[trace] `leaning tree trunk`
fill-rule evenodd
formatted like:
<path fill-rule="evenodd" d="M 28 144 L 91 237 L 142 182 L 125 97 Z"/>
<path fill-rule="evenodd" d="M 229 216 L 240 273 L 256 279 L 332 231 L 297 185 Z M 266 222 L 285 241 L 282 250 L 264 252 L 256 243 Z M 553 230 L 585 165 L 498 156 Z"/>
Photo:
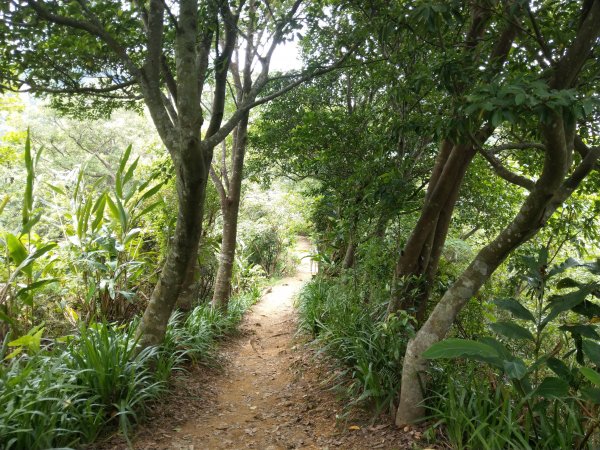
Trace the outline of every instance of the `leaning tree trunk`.
<path fill-rule="evenodd" d="M 424 319 L 432 282 L 436 272 L 447 235 L 451 217 L 457 200 L 459 191 L 467 169 L 476 152 L 473 146 L 453 144 L 445 140 L 442 145 L 431 177 L 421 214 L 399 258 L 395 269 L 392 296 L 388 310 L 391 313 L 401 309 L 413 312 L 419 323 Z M 486 138 L 489 131 L 485 130 Z"/>
<path fill-rule="evenodd" d="M 172 244 L 170 248 L 158 282 L 154 289 L 148 305 L 143 315 L 139 329 L 141 348 L 160 344 L 164 337 L 168 321 L 184 285 L 189 268 L 197 257 L 198 246 L 202 231 L 203 208 L 208 178 L 208 170 L 212 156 L 212 152 L 201 152 L 197 140 L 193 140 L 186 154 L 190 156 L 177 164 L 178 217 Z"/>
<path fill-rule="evenodd" d="M 446 138 L 441 144 L 429 184 L 423 208 L 420 217 L 409 238 L 395 268 L 391 299 L 387 311 L 391 313 L 401 309 L 412 311 L 420 324 L 424 320 L 427 309 L 431 285 L 439 264 L 441 253 L 447 237 L 449 224 L 465 174 L 476 152 L 475 144 L 468 142 L 452 142 Z M 479 44 L 484 41 L 483 36 L 490 24 L 493 8 L 486 6 L 484 2 L 474 2 L 471 6 L 471 25 L 465 37 L 464 46 L 465 56 L 484 62 L 483 56 L 479 52 Z M 512 22 L 498 29 L 497 39 L 486 59 L 487 71 L 482 74 L 481 82 L 499 72 L 508 55 L 517 32 L 518 27 Z M 483 143 L 492 135 L 494 128 L 488 125 L 483 125 L 473 135 L 475 142 Z M 457 84 L 455 94 L 464 94 L 468 87 L 467 83 Z M 513 6 L 512 2 L 505 2 L 504 9 L 508 12 Z"/>
<path fill-rule="evenodd" d="M 572 142 L 572 135 L 566 132 L 562 117 L 555 116 L 553 123 L 543 128 L 547 143 L 547 150 L 542 174 L 514 219 L 494 240 L 481 250 L 472 262 L 440 300 L 427 320 L 408 345 L 404 359 L 399 407 L 396 416 L 396 424 L 400 426 L 417 421 L 424 416 L 423 391 L 426 381 L 423 375 L 427 366 L 422 354 L 432 345 L 445 337 L 457 316 L 462 309 L 512 251 L 535 235 L 559 206 L 568 198 L 594 166 L 600 154 L 600 149 L 591 150 L 568 179 L 563 182 L 570 160 L 569 142 Z"/>

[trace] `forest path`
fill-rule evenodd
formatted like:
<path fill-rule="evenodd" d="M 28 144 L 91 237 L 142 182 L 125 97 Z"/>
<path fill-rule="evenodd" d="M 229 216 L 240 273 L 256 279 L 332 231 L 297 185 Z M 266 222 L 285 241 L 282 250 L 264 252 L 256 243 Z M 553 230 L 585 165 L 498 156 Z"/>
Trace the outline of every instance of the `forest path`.
<path fill-rule="evenodd" d="M 320 382 L 329 374 L 314 368 L 313 354 L 295 341 L 296 319 L 293 302 L 302 285 L 311 277 L 308 240 L 300 238 L 296 251 L 301 260 L 296 275 L 281 280 L 247 313 L 241 328 L 241 336 L 225 343 L 222 350 L 226 363 L 223 372 L 195 370 L 177 379 L 174 391 L 165 402 L 157 407 L 150 422 L 140 429 L 134 442 L 135 450 L 257 449 L 263 450 L 296 449 L 384 449 L 415 448 L 410 445 L 416 432 L 403 433 L 385 422 L 373 426 L 367 417 L 353 417 L 351 421 L 338 421 L 337 416 L 343 406 Z"/>

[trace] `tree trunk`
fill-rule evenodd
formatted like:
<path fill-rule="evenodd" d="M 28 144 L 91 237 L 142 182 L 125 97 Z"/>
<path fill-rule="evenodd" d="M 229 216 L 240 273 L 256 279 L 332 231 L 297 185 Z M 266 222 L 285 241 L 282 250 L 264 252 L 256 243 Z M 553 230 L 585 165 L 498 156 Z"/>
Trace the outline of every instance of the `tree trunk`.
<path fill-rule="evenodd" d="M 195 295 L 197 292 L 198 284 L 197 286 L 199 268 L 198 259 L 197 255 L 190 259 L 182 285 L 182 290 L 176 303 L 177 308 L 183 311 L 190 311 L 194 307 Z"/>
<path fill-rule="evenodd" d="M 221 206 L 223 217 L 222 242 L 212 304 L 216 308 L 226 312 L 231 291 L 231 285 L 237 240 L 237 230 L 243 173 L 243 169 L 247 140 L 248 114 L 240 121 L 235 133 L 232 149 L 232 166 L 231 175 L 228 183 L 229 187 L 227 193 L 221 182 L 213 176 L 217 189 L 221 198 Z"/>
<path fill-rule="evenodd" d="M 197 256 L 198 246 L 202 230 L 203 208 L 208 178 L 208 170 L 212 156 L 212 152 L 201 148 L 197 139 L 191 141 L 183 155 L 188 156 L 177 163 L 176 168 L 177 172 L 178 212 L 177 222 L 172 245 L 169 251 L 158 282 L 154 289 L 148 305 L 145 311 L 138 331 L 142 348 L 153 345 L 159 345 L 163 340 L 171 313 L 182 290 L 183 285 L 190 266 Z"/>
<path fill-rule="evenodd" d="M 395 269 L 392 296 L 388 309 L 389 314 L 401 310 L 412 311 L 419 323 L 424 319 L 433 281 L 439 264 L 439 260 L 445 243 L 451 218 L 466 171 L 476 152 L 472 146 L 454 145 L 447 141 L 443 141 L 431 177 L 420 217 L 399 258 Z"/>
<path fill-rule="evenodd" d="M 215 308 L 226 311 L 231 292 L 231 286 L 236 247 L 238 214 L 239 210 L 239 198 L 235 205 L 230 199 L 226 199 L 225 204 L 222 208 L 223 218 L 222 240 L 219 258 L 219 264 L 216 278 L 212 303 Z"/>
<path fill-rule="evenodd" d="M 565 128 L 562 118 L 555 117 L 553 123 L 543 128 L 547 143 L 547 152 L 541 176 L 515 218 L 494 240 L 481 250 L 472 262 L 440 300 L 427 320 L 408 345 L 404 359 L 399 407 L 396 416 L 396 424 L 400 426 L 414 422 L 424 416 L 423 395 L 422 387 L 426 385 L 426 380 L 422 377 L 427 367 L 426 361 L 422 356 L 423 352 L 446 336 L 458 314 L 462 309 L 512 251 L 535 235 L 559 206 L 567 199 L 594 166 L 600 153 L 600 149 L 596 148 L 587 155 L 567 180 L 563 182 L 570 160 L 569 132 Z"/>
<path fill-rule="evenodd" d="M 349 269 L 353 267 L 355 261 L 356 245 L 354 237 L 351 235 L 347 246 L 342 266 L 344 270 L 345 269 Z"/>

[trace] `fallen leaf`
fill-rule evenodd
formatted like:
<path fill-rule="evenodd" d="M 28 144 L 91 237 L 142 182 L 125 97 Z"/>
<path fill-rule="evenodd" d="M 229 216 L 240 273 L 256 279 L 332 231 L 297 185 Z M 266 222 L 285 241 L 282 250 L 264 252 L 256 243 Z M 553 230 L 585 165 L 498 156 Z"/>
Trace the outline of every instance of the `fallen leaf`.
<path fill-rule="evenodd" d="M 355 425 L 353 425 L 349 427 L 349 430 L 360 430 L 361 428 L 362 427 Z"/>

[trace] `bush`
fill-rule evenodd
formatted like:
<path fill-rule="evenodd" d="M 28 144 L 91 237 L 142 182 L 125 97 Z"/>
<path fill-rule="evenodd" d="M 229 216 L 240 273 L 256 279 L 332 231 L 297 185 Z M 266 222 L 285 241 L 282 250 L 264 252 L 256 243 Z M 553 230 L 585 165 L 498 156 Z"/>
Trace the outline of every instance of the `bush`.
<path fill-rule="evenodd" d="M 477 448 L 486 443 L 487 448 L 523 448 L 542 449 L 565 448 L 597 448 L 600 439 L 598 413 L 600 406 L 600 338 L 595 323 L 600 307 L 595 301 L 600 283 L 600 265 L 597 261 L 583 264 L 571 258 L 560 264 L 550 265 L 547 249 L 543 248 L 538 254 L 524 257 L 517 277 L 524 283 L 520 297 L 494 299 L 499 319 L 488 325 L 494 335 L 481 337 L 477 341 L 452 338 L 433 344 L 422 356 L 435 360 L 463 358 L 487 364 L 483 368 L 461 373 L 457 380 L 467 380 L 464 386 L 452 376 L 434 384 L 436 391 L 433 396 L 432 417 L 446 426 L 448 438 L 455 448 Z M 480 384 L 482 372 L 492 387 Z M 557 277 L 567 271 L 578 277 Z M 453 372 L 449 366 L 444 372 Z"/>

